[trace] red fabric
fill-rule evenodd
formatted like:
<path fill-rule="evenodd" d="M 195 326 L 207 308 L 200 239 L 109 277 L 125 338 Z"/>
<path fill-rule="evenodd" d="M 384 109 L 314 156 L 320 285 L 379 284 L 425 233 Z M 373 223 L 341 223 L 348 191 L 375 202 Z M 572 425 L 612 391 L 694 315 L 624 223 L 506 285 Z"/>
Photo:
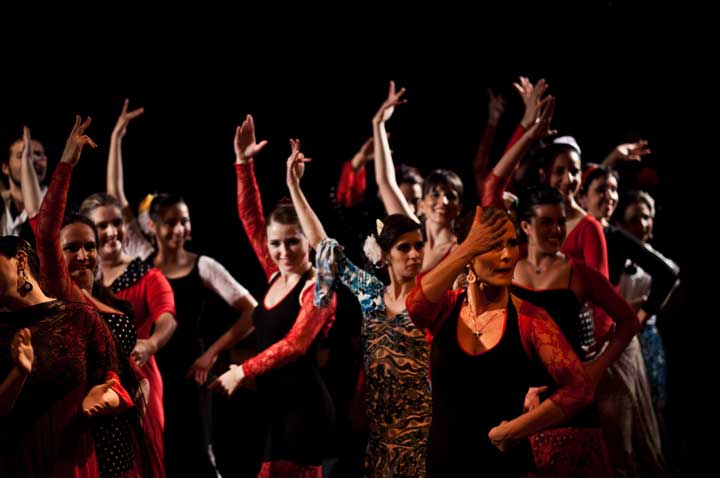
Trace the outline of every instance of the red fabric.
<path fill-rule="evenodd" d="M 560 478 L 580 477 L 609 478 L 613 476 L 613 471 L 605 444 L 601 428 L 566 428 L 549 429 L 530 436 L 530 441 L 537 470 L 537 477 Z"/>
<path fill-rule="evenodd" d="M 279 269 L 271 257 L 267 246 L 266 233 L 266 227 L 263 209 L 259 190 L 254 172 L 254 166 L 252 161 L 244 164 L 236 163 L 237 191 L 237 200 L 238 214 L 249 240 L 264 271 L 268 280 Z"/>
<path fill-rule="evenodd" d="M 595 218 L 588 214 L 583 218 L 567 236 L 561 250 L 565 254 L 570 258 L 583 263 L 602 274 L 605 278 L 609 278 L 609 270 L 607 249 L 605 237 L 602 226 Z M 596 339 L 602 339 L 610 329 L 612 321 L 600 307 L 593 307 Z"/>
<path fill-rule="evenodd" d="M 42 285 L 44 290 L 52 296 L 65 301 L 84 302 L 94 308 L 95 304 L 85 295 L 77 284 L 72 280 L 63 256 L 60 234 L 67 201 L 67 197 L 72 171 L 72 167 L 66 163 L 60 162 L 54 173 L 46 195 L 35 219 L 33 230 L 36 236 L 36 246 L 41 268 Z M 122 385 L 119 376 L 113 372 L 108 372 L 105 377 L 106 381 L 112 378 L 116 381 L 112 388 L 118 395 L 124 407 L 133 407 L 133 401 Z"/>
<path fill-rule="evenodd" d="M 280 367 L 296 360 L 305 353 L 322 329 L 327 332 L 334 318 L 337 297 L 333 297 L 329 307 L 317 308 L 313 305 L 314 290 L 310 288 L 303 292 L 301 309 L 294 325 L 286 337 L 242 364 L 244 374 L 249 377 L 254 377 L 274 368 Z M 271 257 L 267 246 L 266 229 L 260 194 L 255 177 L 253 163 L 236 164 L 238 194 L 237 198 L 238 214 L 256 255 L 269 279 L 278 269 Z"/>
<path fill-rule="evenodd" d="M 151 334 L 153 325 L 163 313 L 169 313 L 175 316 L 175 308 L 173 290 L 165 277 L 158 269 L 152 268 L 139 280 L 127 288 L 115 293 L 116 296 L 131 303 L 134 313 L 134 323 L 139 339 L 147 339 Z M 151 356 L 141 369 L 141 378 L 147 378 L 150 390 L 149 396 L 145 397 L 147 404 L 147 408 L 143 425 L 152 448 L 150 455 L 154 472 L 158 478 L 164 478 L 164 425 L 163 384 L 161 375 L 154 356 Z"/>
<path fill-rule="evenodd" d="M 279 461 L 263 462 L 257 478 L 323 478 L 322 466 L 302 465 L 288 461 Z"/>
<path fill-rule="evenodd" d="M 507 152 L 523 135 L 526 131 L 526 129 L 521 125 L 523 124 L 518 124 L 511 138 L 506 147 L 504 152 Z"/>
<path fill-rule="evenodd" d="M 366 179 L 367 175 L 365 165 L 359 171 L 355 171 L 352 166 L 352 162 L 349 161 L 344 164 L 338 184 L 336 194 L 337 201 L 347 209 L 363 202 L 366 189 Z"/>
<path fill-rule="evenodd" d="M 496 175 L 492 172 L 490 172 L 485 179 L 481 201 L 481 206 L 484 208 L 490 206 L 503 210 L 505 210 L 505 205 L 503 197 L 503 193 L 506 189 L 510 181 L 510 178 L 502 178 Z"/>
<path fill-rule="evenodd" d="M 91 307 L 81 303 L 54 301 L 2 314 L 0 325 L 0 350 L 7 350 L 17 327 L 21 326 L 31 328 L 35 353 L 35 363 L 32 374 L 26 383 L 16 404 L 7 416 L 0 417 L 0 434 L 3 438 L 3 445 L 0 449 L 0 472 L 3 476 L 42 476 L 83 478 L 99 476 L 91 431 L 91 422 L 82 415 L 81 404 L 90 389 L 117 373 L 117 355 L 111 333 Z M 5 360 L 0 359 L 0 369 L 8 370 L 11 365 Z M 9 432 L 13 440 L 7 441 Z"/>
<path fill-rule="evenodd" d="M 513 298 L 517 308 L 519 329 L 523 347 L 530 358 L 541 361 L 557 385 L 557 389 L 550 399 L 569 416 L 587 404 L 588 390 L 587 378 L 581 364 L 557 326 L 545 311 L 519 299 Z M 415 286 L 408 296 L 406 303 L 409 316 L 416 326 L 430 329 L 436 333 L 455 307 L 462 291 L 458 290 L 447 291 L 439 303 L 432 303 L 424 295 L 421 284 L 422 273 L 418 278 Z"/>
<path fill-rule="evenodd" d="M 596 338 L 600 339 L 607 336 L 616 321 L 613 317 L 619 321 L 628 320 L 632 321 L 636 320 L 635 313 L 625 300 L 610 283 L 608 279 L 595 270 L 580 262 L 573 262 L 573 280 L 582 280 L 583 286 L 594 305 L 595 314 L 594 321 Z"/>
<path fill-rule="evenodd" d="M 336 307 L 336 296 L 334 295 L 328 307 L 318 308 L 313 305 L 314 289 L 310 288 L 304 291 L 302 298 L 302 306 L 294 325 L 288 333 L 286 337 L 261 352 L 255 356 L 245 361 L 242 365 L 244 374 L 249 377 L 255 377 L 272 369 L 281 367 L 296 360 L 305 354 L 319 333 L 323 330 L 327 331 L 334 318 Z"/>

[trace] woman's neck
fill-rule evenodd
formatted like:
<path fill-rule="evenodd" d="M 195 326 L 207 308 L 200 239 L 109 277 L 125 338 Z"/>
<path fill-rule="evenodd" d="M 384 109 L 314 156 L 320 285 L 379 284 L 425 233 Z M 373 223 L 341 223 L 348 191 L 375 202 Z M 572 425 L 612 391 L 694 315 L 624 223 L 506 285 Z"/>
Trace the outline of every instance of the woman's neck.
<path fill-rule="evenodd" d="M 574 195 L 567 195 L 565 198 L 565 208 L 568 213 L 568 219 L 573 219 L 579 216 L 584 216 L 588 213 L 580 206 L 576 200 Z"/>
<path fill-rule="evenodd" d="M 187 262 L 189 254 L 184 248 L 172 249 L 163 246 L 159 244 L 154 261 L 156 265 L 174 265 L 183 264 Z"/>
<path fill-rule="evenodd" d="M 391 300 L 396 301 L 404 300 L 413 288 L 415 284 L 415 278 L 398 278 L 390 271 L 391 282 L 386 291 Z"/>
<path fill-rule="evenodd" d="M 291 271 L 286 271 L 280 270 L 280 280 L 287 284 L 297 282 L 306 272 L 312 268 L 312 264 L 309 260 Z"/>
<path fill-rule="evenodd" d="M 543 251 L 529 242 L 526 260 L 537 269 L 546 269 L 556 260 L 562 257 L 562 254 L 558 251 L 549 252 Z"/>
<path fill-rule="evenodd" d="M 10 310 L 16 310 L 36 305 L 54 300 L 44 294 L 37 283 L 33 283 L 33 289 L 29 292 L 23 295 L 14 290 L 4 300 L 5 304 L 3 305 Z"/>
<path fill-rule="evenodd" d="M 468 301 L 475 314 L 478 315 L 487 311 L 503 308 L 507 307 L 507 302 L 509 297 L 509 293 L 507 287 L 502 287 L 486 285 L 481 286 L 476 282 L 468 285 L 467 293 Z"/>
<path fill-rule="evenodd" d="M 120 253 L 112 257 L 104 258 L 101 257 L 100 263 L 101 269 L 107 269 L 116 267 L 124 264 L 128 264 L 130 261 L 130 257 L 126 255 L 124 251 L 120 251 Z"/>
<path fill-rule="evenodd" d="M 427 243 L 430 249 L 446 243 L 456 241 L 456 236 L 453 231 L 452 224 L 444 224 L 437 222 L 427 220 L 425 224 Z"/>

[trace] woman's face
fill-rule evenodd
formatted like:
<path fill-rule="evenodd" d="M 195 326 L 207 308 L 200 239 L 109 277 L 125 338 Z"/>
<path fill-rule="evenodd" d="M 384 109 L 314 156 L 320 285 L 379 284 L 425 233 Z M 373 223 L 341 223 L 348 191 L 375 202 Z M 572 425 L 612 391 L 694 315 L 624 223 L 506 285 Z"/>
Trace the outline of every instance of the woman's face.
<path fill-rule="evenodd" d="M 72 279 L 80 288 L 91 291 L 95 275 L 98 254 L 94 231 L 86 224 L 78 222 L 69 224 L 62 228 L 60 235 L 60 240 L 64 259 L 69 273 Z"/>
<path fill-rule="evenodd" d="M 564 151 L 555 156 L 549 176 L 549 185 L 556 188 L 567 198 L 572 198 L 576 193 L 580 185 L 581 177 L 581 164 L 579 154 L 575 151 Z"/>
<path fill-rule="evenodd" d="M 641 241 L 646 242 L 652 238 L 652 232 L 654 224 L 654 218 L 648 205 L 644 202 L 636 202 L 628 206 L 624 211 L 623 218 L 622 227 Z"/>
<path fill-rule="evenodd" d="M 287 225 L 272 221 L 267 227 L 267 243 L 271 257 L 278 267 L 281 273 L 297 273 L 302 272 L 309 260 L 309 243 L 298 225 Z"/>
<path fill-rule="evenodd" d="M 612 175 L 597 177 L 591 183 L 583 199 L 583 204 L 586 209 L 592 216 L 601 221 L 608 221 L 614 212 L 618 202 L 618 186 L 617 179 Z"/>
<path fill-rule="evenodd" d="M 560 204 L 543 204 L 533 207 L 534 214 L 530 221 L 522 221 L 521 226 L 523 230 L 528 237 L 529 246 L 538 248 L 540 252 L 551 254 L 559 251 L 563 244 L 566 234 L 566 217 L 564 205 Z"/>
<path fill-rule="evenodd" d="M 121 211 L 115 206 L 111 205 L 97 207 L 90 212 L 89 217 L 95 224 L 98 232 L 99 242 L 99 255 L 104 260 L 116 258 L 122 253 L 123 245 L 126 235 L 126 229 L 122 217 Z"/>
<path fill-rule="evenodd" d="M 188 207 L 185 203 L 179 202 L 162 209 L 160 216 L 154 223 L 155 234 L 158 243 L 169 250 L 178 250 L 183 249 L 187 241 L 191 236 L 191 224 Z"/>
<path fill-rule="evenodd" d="M 391 275 L 403 280 L 407 279 L 411 280 L 415 278 L 421 270 L 424 254 L 424 242 L 419 229 L 401 235 L 392 246 L 389 252 L 384 253 L 385 258 L 388 262 L 394 274 Z"/>
<path fill-rule="evenodd" d="M 444 185 L 437 185 L 428 192 L 423 199 L 422 204 L 422 210 L 428 220 L 443 225 L 450 225 L 458 217 L 461 207 L 461 199 L 456 191 L 451 187 Z"/>
<path fill-rule="evenodd" d="M 497 248 L 483 254 L 474 257 L 472 261 L 473 269 L 479 281 L 482 281 L 490 285 L 500 287 L 506 287 L 511 285 L 513 277 L 514 269 L 520 257 L 519 244 L 515 229 L 510 221 L 506 221 L 505 226 L 505 231 L 500 244 Z"/>

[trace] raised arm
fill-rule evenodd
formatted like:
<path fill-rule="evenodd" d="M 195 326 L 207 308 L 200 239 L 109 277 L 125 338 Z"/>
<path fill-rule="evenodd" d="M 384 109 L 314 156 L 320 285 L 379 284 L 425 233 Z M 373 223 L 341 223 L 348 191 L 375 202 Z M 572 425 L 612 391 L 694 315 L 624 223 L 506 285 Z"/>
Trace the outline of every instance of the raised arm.
<path fill-rule="evenodd" d="M 144 113 L 144 108 L 139 108 L 128 112 L 129 99 L 125 99 L 122 110 L 111 135 L 106 177 L 107 189 L 108 194 L 118 199 L 124 209 L 129 204 L 125 195 L 122 153 L 122 142 L 127 130 L 128 124 L 134 119 Z"/>
<path fill-rule="evenodd" d="M 419 222 L 401 191 L 396 181 L 395 170 L 386 129 L 385 122 L 392 116 L 395 106 L 407 102 L 402 97 L 405 92 L 405 87 L 396 92 L 395 84 L 392 80 L 390 83 L 388 97 L 382 105 L 372 120 L 373 130 L 375 168 L 376 180 L 382 201 L 388 215 L 397 213 L 406 215 Z"/>
<path fill-rule="evenodd" d="M 416 285 L 410 293 L 406 301 L 407 310 L 416 326 L 433 330 L 438 330 L 437 322 L 443 320 L 448 305 L 451 301 L 453 283 L 459 275 L 475 256 L 488 252 L 498 246 L 504 233 L 507 217 L 494 208 L 483 209 L 477 206 L 475 217 L 468 237 L 441 262 L 428 272 L 418 277 Z"/>
<path fill-rule="evenodd" d="M 642 140 L 632 143 L 626 143 L 617 145 L 607 156 L 604 160 L 602 164 L 607 167 L 614 169 L 618 161 L 641 161 L 643 156 L 650 154 L 651 150 L 648 145 L 648 140 Z"/>
<path fill-rule="evenodd" d="M 313 249 L 316 249 L 318 245 L 327 235 L 322 224 L 308 202 L 300 186 L 300 180 L 304 173 L 305 163 L 311 161 L 300 152 L 300 141 L 297 139 L 290 139 L 291 149 L 291 154 L 288 159 L 286 165 L 286 183 L 303 231 Z"/>
<path fill-rule="evenodd" d="M 42 199 L 42 195 L 36 171 L 33 162 L 32 144 L 30 130 L 27 126 L 23 126 L 23 148 L 21 160 L 21 187 L 23 199 L 24 209 L 27 213 L 28 217 L 32 218 L 38 213 Z"/>
<path fill-rule="evenodd" d="M 482 198 L 483 184 L 490 168 L 490 154 L 492 145 L 494 141 L 498 123 L 500 118 L 505 110 L 505 100 L 501 95 L 497 95 L 489 88 L 487 88 L 488 100 L 488 118 L 479 144 L 473 162 L 473 168 L 477 191 L 478 198 Z"/>
<path fill-rule="evenodd" d="M 266 145 L 267 141 L 256 142 L 253 117 L 248 114 L 242 125 L 237 127 L 234 142 L 236 160 L 235 164 L 237 180 L 237 200 L 238 214 L 249 240 L 268 279 L 278 269 L 272 260 L 267 246 L 264 214 L 259 190 L 254 172 L 253 159 Z"/>
<path fill-rule="evenodd" d="M 37 218 L 36 233 L 37 250 L 40 261 L 43 280 L 43 285 L 48 293 L 60 299 L 72 301 L 85 302 L 86 300 L 79 287 L 73 282 L 64 259 L 60 237 L 60 232 L 65 211 L 69 186 L 73 168 L 79 160 L 83 147 L 88 145 L 94 148 L 96 144 L 88 136 L 84 134 L 91 121 L 89 117 L 82 124 L 78 115 L 66 143 L 60 162 L 55 171 L 46 195 L 42 202 Z"/>

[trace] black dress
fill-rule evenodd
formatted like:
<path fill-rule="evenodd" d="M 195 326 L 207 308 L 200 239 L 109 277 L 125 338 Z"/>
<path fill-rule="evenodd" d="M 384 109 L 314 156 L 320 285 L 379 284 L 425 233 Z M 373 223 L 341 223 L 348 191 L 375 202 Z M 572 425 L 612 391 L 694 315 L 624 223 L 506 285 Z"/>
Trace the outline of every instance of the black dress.
<path fill-rule="evenodd" d="M 200 320 L 203 313 L 206 289 L 202 281 L 197 260 L 190 273 L 182 277 L 168 279 L 175 295 L 176 317 L 178 326 L 169 342 L 155 355 L 164 382 L 164 392 L 163 401 L 165 413 L 165 457 L 166 473 L 168 478 L 191 476 L 213 478 L 217 476 L 210 448 L 210 392 L 205 388 L 186 376 L 192 364 L 204 351 L 204 344 L 200 336 Z"/>
<path fill-rule="evenodd" d="M 433 339 L 431 354 L 431 368 L 433 408 L 427 459 L 427 478 L 492 476 L 497 477 L 519 477 L 533 466 L 529 444 L 526 440 L 506 454 L 501 452 L 490 442 L 487 433 L 504 420 L 510 420 L 522 414 L 524 399 L 531 381 L 532 369 L 530 360 L 521 342 L 517 313 L 512 300 L 508 299 L 506 323 L 502 338 L 495 347 L 479 355 L 470 355 L 463 350 L 458 342 L 457 331 L 460 309 L 464 301 L 464 294 L 459 297 L 453 310 Z"/>
<path fill-rule="evenodd" d="M 316 339 L 305 354 L 293 362 L 258 376 L 256 380 L 260 401 L 263 405 L 268 430 L 263 462 L 284 462 L 306 466 L 320 466 L 330 444 L 330 436 L 334 427 L 334 407 L 327 389 L 316 364 L 315 353 L 320 339 Z M 300 311 L 300 296 L 309 275 L 307 271 L 287 296 L 270 309 L 265 306 L 264 301 L 255 308 L 253 317 L 259 353 L 285 337 L 294 325 Z"/>

